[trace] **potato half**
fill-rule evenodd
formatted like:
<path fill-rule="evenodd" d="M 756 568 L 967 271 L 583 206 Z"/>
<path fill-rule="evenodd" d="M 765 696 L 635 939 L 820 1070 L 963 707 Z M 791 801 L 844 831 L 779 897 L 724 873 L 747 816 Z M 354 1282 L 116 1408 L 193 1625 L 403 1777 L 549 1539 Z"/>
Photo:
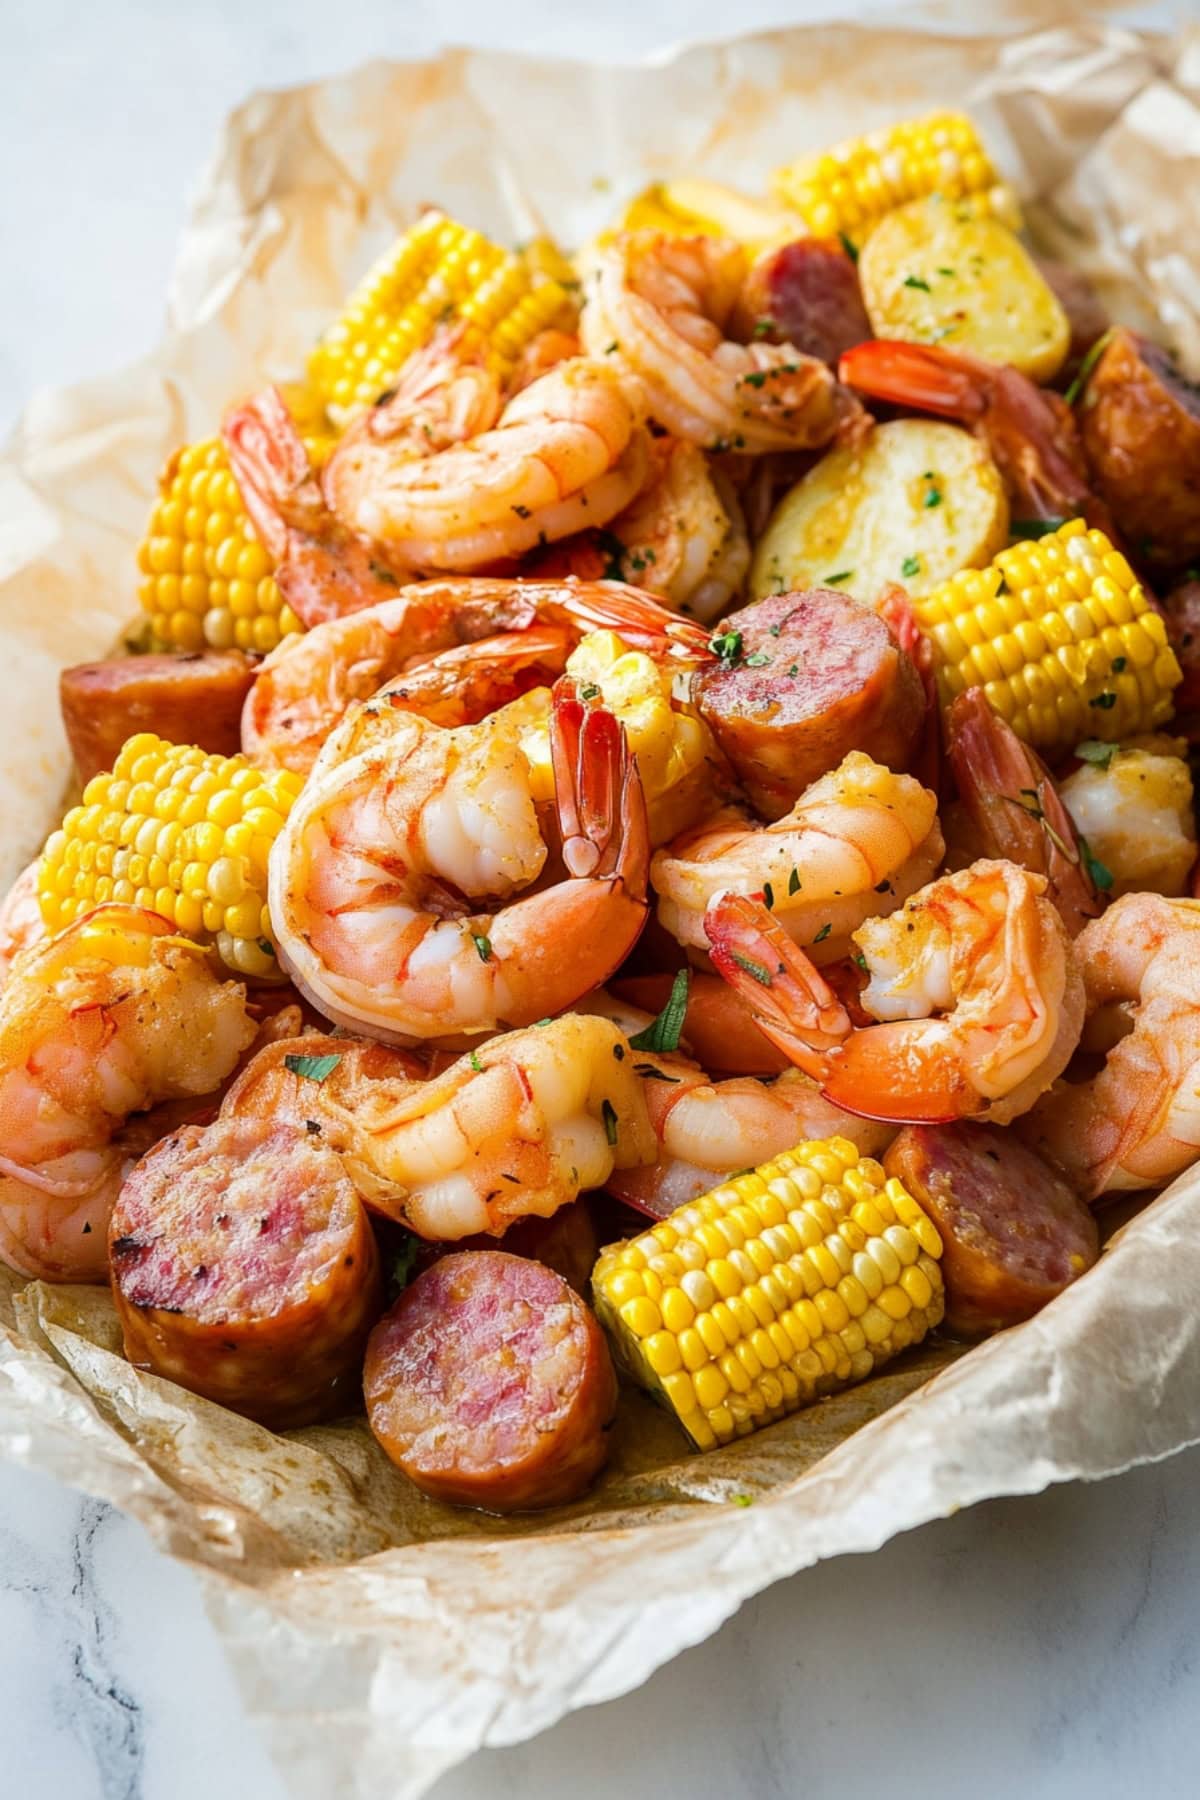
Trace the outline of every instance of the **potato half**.
<path fill-rule="evenodd" d="M 917 597 L 963 568 L 985 566 L 1008 540 L 1009 508 L 1000 476 L 982 444 L 959 427 L 939 422 L 905 419 L 877 427 L 860 448 L 836 450 L 822 459 L 779 503 L 757 547 L 749 580 L 753 597 L 816 586 L 836 586 L 871 604 L 888 583 L 899 583 Z"/>
<path fill-rule="evenodd" d="M 871 234 L 860 255 L 859 274 L 866 307 L 876 336 L 967 350 L 995 362 L 1010 364 L 1037 382 L 1049 382 L 1063 364 L 1070 342 L 1070 324 L 1059 301 L 1015 234 L 968 202 L 935 197 L 906 204 L 887 215 Z"/>

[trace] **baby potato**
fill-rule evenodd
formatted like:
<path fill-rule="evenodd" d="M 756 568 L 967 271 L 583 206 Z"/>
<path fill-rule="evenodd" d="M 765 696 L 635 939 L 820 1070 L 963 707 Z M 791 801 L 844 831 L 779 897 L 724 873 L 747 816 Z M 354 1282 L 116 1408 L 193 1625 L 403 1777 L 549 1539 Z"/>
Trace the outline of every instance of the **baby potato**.
<path fill-rule="evenodd" d="M 1112 897 L 1145 890 L 1171 897 L 1184 895 L 1197 848 L 1193 808 L 1193 785 L 1187 762 L 1174 749 L 1172 740 L 1148 739 L 1143 747 L 1118 748 L 1093 742 L 1081 747 L 1082 765 L 1059 785 L 1061 796 L 1090 853 L 1112 876 L 1108 891 Z"/>
<path fill-rule="evenodd" d="M 1054 292 L 1012 231 L 968 202 L 935 196 L 903 205 L 886 216 L 872 232 L 860 255 L 859 274 L 866 306 L 876 336 L 967 350 L 997 363 L 1010 364 L 1038 383 L 1050 382 L 1065 360 L 1072 336 L 1069 320 Z"/>
<path fill-rule="evenodd" d="M 917 598 L 965 567 L 984 567 L 1008 540 L 1009 508 L 1001 479 L 983 444 L 959 427 L 941 422 L 905 419 L 878 426 L 860 447 L 835 450 L 820 461 L 779 503 L 756 549 L 749 580 L 752 597 L 819 586 L 840 588 L 871 604 L 889 583 L 900 583 Z"/>

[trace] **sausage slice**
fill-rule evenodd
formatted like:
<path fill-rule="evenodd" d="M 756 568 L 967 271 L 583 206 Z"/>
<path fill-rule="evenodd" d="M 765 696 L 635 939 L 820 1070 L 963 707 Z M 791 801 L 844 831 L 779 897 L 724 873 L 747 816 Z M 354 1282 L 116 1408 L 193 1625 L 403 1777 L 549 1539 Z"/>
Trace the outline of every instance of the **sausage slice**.
<path fill-rule="evenodd" d="M 919 672 L 881 617 L 836 589 L 818 588 L 768 597 L 729 616 L 721 628 L 727 651 L 725 658 L 701 669 L 694 678 L 695 700 L 760 815 L 770 821 L 782 817 L 810 784 L 836 766 L 855 748 L 890 768 L 905 770 L 913 755 L 924 724 L 925 700 Z"/>
<path fill-rule="evenodd" d="M 60 676 L 60 703 L 64 725 L 81 781 L 85 783 L 96 773 L 110 770 L 125 740 L 139 732 L 151 732 L 172 743 L 194 744 L 211 753 L 234 754 L 239 750 L 242 708 L 253 682 L 257 663 L 237 649 L 199 653 L 130 655 L 66 668 Z"/>
<path fill-rule="evenodd" d="M 1030 1317 L 1097 1261 L 1099 1250 L 1096 1220 L 1063 1177 L 1007 1130 L 987 1124 L 960 1122 L 942 1126 L 910 1126 L 901 1131 L 883 1159 L 888 1175 L 898 1177 L 932 1219 L 943 1239 L 942 1270 L 946 1288 L 946 1325 L 969 1335 L 1000 1329 Z"/>
<path fill-rule="evenodd" d="M 371 1333 L 363 1376 L 369 1423 L 382 1448 L 422 1491 L 435 1498 L 498 1512 L 552 1506 L 578 1497 L 607 1457 L 606 1431 L 616 1409 L 616 1379 L 603 1333 L 591 1311 L 561 1277 L 538 1263 L 497 1250 L 447 1255 L 415 1280 Z"/>
<path fill-rule="evenodd" d="M 765 251 L 752 267 L 743 286 L 733 318 L 733 333 L 742 338 L 789 344 L 835 368 L 844 351 L 873 337 L 854 262 L 837 241 L 806 237 Z"/>
<path fill-rule="evenodd" d="M 338 1156 L 302 1129 L 262 1119 L 221 1119 L 206 1128 L 187 1126 L 161 1142 L 137 1164 L 123 1186 L 110 1224 L 109 1251 L 114 1295 L 128 1360 L 278 1431 L 337 1414 L 354 1404 L 365 1339 L 383 1303 L 379 1259 L 367 1216 Z"/>

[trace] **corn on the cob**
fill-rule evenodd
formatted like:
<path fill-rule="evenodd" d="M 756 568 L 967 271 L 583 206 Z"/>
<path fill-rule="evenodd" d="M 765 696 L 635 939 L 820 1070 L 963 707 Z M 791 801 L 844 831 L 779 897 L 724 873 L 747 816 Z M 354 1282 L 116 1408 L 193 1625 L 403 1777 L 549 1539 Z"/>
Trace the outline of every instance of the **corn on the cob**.
<path fill-rule="evenodd" d="M 1019 224 L 1019 213 L 1012 192 L 1001 184 L 971 121 L 961 113 L 940 112 L 905 121 L 803 157 L 772 172 L 771 185 L 776 201 L 798 213 L 814 236 L 831 237 L 841 234 L 860 246 L 872 227 L 889 211 L 907 201 L 937 194 L 954 199 L 971 196 L 1007 223 Z"/>
<path fill-rule="evenodd" d="M 922 1339 L 944 1314 L 944 1287 L 938 1261 L 943 1246 L 935 1227 L 906 1189 L 846 1139 L 813 1140 L 723 1184 L 633 1240 L 604 1250 L 593 1274 L 593 1298 L 620 1359 L 635 1377 L 663 1399 L 701 1450 L 732 1440 L 854 1381 L 862 1380 L 893 1355 Z"/>
<path fill-rule="evenodd" d="M 159 496 L 138 552 L 141 603 L 150 619 L 153 647 L 186 651 L 235 646 L 248 651 L 270 651 L 285 637 L 301 630 L 300 622 L 283 600 L 272 574 L 272 559 L 255 534 L 247 516 L 221 439 L 214 438 L 191 444 L 172 457 L 161 475 Z"/>
<path fill-rule="evenodd" d="M 1103 533 L 1076 519 L 1039 539 L 1012 544 L 983 569 L 963 570 L 912 604 L 918 621 L 933 643 L 942 703 L 976 685 L 1019 735 L 1052 760 L 1086 738 L 1114 741 L 1157 729 L 1171 716 L 1173 691 L 1182 676 L 1162 620 L 1126 561 Z"/>
<path fill-rule="evenodd" d="M 127 740 L 111 772 L 96 775 L 46 844 L 38 875 L 39 904 L 48 930 L 57 931 L 81 914 L 109 901 L 141 906 L 161 914 L 184 935 L 215 945 L 224 963 L 237 973 L 264 979 L 279 975 L 266 903 L 267 857 L 303 782 L 293 772 L 258 770 L 242 756 L 224 757 L 144 733 Z"/>
<path fill-rule="evenodd" d="M 351 297 L 341 317 L 323 335 L 309 360 L 308 379 L 336 421 L 342 422 L 393 384 L 408 358 L 429 341 L 438 325 L 454 319 L 465 324 L 467 341 L 483 346 L 500 376 L 508 373 L 522 349 L 540 330 L 569 321 L 573 308 L 562 282 L 545 273 L 545 247 L 527 260 L 490 242 L 484 235 L 435 211 L 427 211 L 370 270 Z"/>
<path fill-rule="evenodd" d="M 720 758 L 708 726 L 692 708 L 672 704 L 672 674 L 643 652 L 631 650 L 612 630 L 588 633 L 569 656 L 565 668 L 586 698 L 597 694 L 625 727 L 630 750 L 636 755 L 647 805 L 651 844 L 657 846 L 667 842 L 712 810 Z M 534 798 L 552 800 L 554 785 L 548 724 L 541 718 L 522 735 L 522 749 L 532 770 Z"/>

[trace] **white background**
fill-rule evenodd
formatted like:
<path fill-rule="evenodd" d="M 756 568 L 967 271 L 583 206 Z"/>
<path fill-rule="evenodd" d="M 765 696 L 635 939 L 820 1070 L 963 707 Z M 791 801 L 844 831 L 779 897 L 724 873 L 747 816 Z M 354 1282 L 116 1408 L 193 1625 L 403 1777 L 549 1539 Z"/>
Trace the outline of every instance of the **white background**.
<path fill-rule="evenodd" d="M 602 1800 L 752 1800 L 948 1796 L 1174 1800 L 1200 1792 L 1200 1450 L 1094 1488 L 1066 1487 L 1029 1501 L 993 1503 L 895 1542 L 873 1557 L 841 1560 L 779 1585 L 628 1699 L 577 1715 L 529 1746 L 485 1753 L 438 1785 L 437 1800 Z M 187 192 L 209 151 L 222 115 L 251 88 L 310 79 L 377 55 L 419 55 L 451 41 L 625 60 L 681 38 L 797 21 L 832 9 L 764 0 L 595 0 L 591 2 L 298 0 L 276 8 L 250 0 L 0 0 L 0 427 L 37 386 L 99 372 L 139 355 L 158 333 L 173 246 Z M 157 1555 L 137 1526 L 37 1476 L 0 1469 L 0 1796 L 102 1800 L 284 1800 L 279 1783 L 244 1718 L 191 1577 Z M 868 2 L 836 9 L 857 18 L 883 9 Z M 1158 15 L 1198 16 L 1196 0 Z"/>

